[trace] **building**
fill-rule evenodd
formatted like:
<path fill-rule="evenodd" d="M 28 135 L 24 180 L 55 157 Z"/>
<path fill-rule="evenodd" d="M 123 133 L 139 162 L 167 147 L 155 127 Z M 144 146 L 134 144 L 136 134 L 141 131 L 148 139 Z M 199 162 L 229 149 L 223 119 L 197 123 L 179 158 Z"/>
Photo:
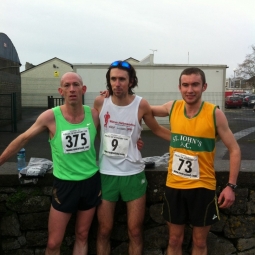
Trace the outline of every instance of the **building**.
<path fill-rule="evenodd" d="M 58 93 L 58 88 L 60 83 L 60 79 L 63 74 L 67 72 L 73 71 L 72 64 L 55 57 L 38 65 L 34 65 L 30 63 L 26 62 L 26 71 L 21 72 L 22 96 L 22 107 L 40 107 L 47 108 L 48 104 L 48 96 L 59 97 L 61 96 Z"/>
<path fill-rule="evenodd" d="M 20 67 L 21 65 L 18 54 L 12 42 L 8 36 L 4 33 L 0 33 L 0 126 L 4 126 L 14 121 L 13 108 L 15 108 L 16 116 L 17 120 L 21 119 L 21 88 Z"/>
<path fill-rule="evenodd" d="M 135 68 L 137 72 L 138 82 L 138 86 L 134 92 L 143 97 L 152 105 L 159 105 L 171 100 L 180 99 L 181 97 L 178 87 L 180 73 L 186 68 L 195 66 L 201 68 L 205 73 L 208 85 L 207 89 L 203 94 L 203 99 L 218 105 L 222 109 L 224 109 L 224 99 L 226 72 L 227 65 L 181 65 L 159 64 L 153 64 L 150 56 L 145 58 L 146 61 L 137 62 L 133 61 L 132 64 Z M 106 80 L 105 76 L 110 63 L 105 64 L 73 64 L 74 71 L 81 75 L 85 84 L 87 85 L 87 90 L 85 96 L 85 104 L 92 106 L 96 96 L 98 96 L 100 91 L 106 89 Z M 168 124 L 168 118 L 159 118 L 158 120 L 160 124 Z"/>

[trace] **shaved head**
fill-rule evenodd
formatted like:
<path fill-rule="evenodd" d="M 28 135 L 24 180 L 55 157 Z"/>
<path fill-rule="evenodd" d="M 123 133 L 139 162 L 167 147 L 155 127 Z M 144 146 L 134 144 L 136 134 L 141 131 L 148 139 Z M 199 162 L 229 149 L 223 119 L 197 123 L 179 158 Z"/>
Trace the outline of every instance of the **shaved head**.
<path fill-rule="evenodd" d="M 62 86 L 63 83 L 65 78 L 68 77 L 72 76 L 76 76 L 81 84 L 82 85 L 83 85 L 83 81 L 81 76 L 78 74 L 74 72 L 68 72 L 64 74 L 61 78 L 60 82 L 60 86 Z"/>

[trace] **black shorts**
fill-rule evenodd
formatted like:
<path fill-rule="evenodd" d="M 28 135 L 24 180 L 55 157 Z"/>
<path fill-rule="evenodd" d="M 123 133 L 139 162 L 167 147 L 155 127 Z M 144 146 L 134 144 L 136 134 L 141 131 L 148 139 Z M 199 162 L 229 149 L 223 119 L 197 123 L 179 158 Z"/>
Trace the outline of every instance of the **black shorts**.
<path fill-rule="evenodd" d="M 165 220 L 173 224 L 181 225 L 186 224 L 191 224 L 198 227 L 208 226 L 216 223 L 219 219 L 219 214 L 217 202 L 217 197 L 214 190 L 210 190 L 205 188 L 183 189 L 177 189 L 166 187 L 165 189 L 165 193 L 163 209 L 163 216 Z"/>
<path fill-rule="evenodd" d="M 101 203 L 101 184 L 100 175 L 99 171 L 91 177 L 87 179 L 80 181 L 68 181 L 59 179 L 55 177 L 54 178 L 52 194 L 52 204 L 53 208 L 59 211 L 67 213 L 73 213 L 79 210 L 83 211 L 88 210 L 95 207 Z"/>

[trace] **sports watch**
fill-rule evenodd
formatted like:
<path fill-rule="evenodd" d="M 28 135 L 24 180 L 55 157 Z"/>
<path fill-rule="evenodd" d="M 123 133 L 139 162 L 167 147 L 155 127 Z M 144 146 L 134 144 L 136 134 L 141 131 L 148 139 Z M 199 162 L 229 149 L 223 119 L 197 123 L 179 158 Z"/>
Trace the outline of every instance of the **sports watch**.
<path fill-rule="evenodd" d="M 236 190 L 237 186 L 236 184 L 227 183 L 226 186 L 229 186 L 234 192 Z"/>

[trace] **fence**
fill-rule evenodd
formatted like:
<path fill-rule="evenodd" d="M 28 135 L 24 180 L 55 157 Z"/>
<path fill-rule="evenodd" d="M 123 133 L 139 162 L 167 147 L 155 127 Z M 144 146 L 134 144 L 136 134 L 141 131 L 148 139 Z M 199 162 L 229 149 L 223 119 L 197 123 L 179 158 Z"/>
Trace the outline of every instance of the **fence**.
<path fill-rule="evenodd" d="M 52 96 L 48 96 L 48 109 L 50 109 L 56 106 L 59 106 L 64 104 L 64 100 L 63 96 L 62 98 L 55 98 Z M 82 97 L 82 102 L 84 105 L 84 97 Z"/>
<path fill-rule="evenodd" d="M 16 112 L 17 114 L 16 103 L 16 93 L 12 93 L 8 94 L 0 94 L 0 122 L 1 132 L 17 132 L 17 119 Z"/>

